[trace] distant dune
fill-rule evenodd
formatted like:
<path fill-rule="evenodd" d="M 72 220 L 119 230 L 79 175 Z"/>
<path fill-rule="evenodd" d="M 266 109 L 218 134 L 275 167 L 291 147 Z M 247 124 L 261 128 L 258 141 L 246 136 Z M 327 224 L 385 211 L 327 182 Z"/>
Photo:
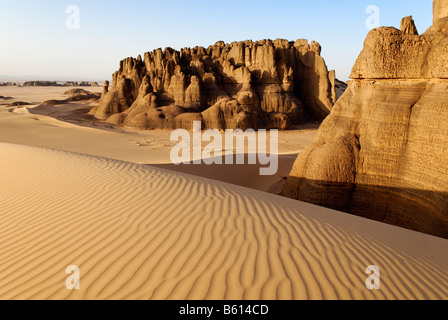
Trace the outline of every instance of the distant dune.
<path fill-rule="evenodd" d="M 437 238 L 241 187 L 146 166 L 102 158 L 40 148 L 0 143 L 0 299 L 394 299 L 448 299 L 448 267 L 447 240 Z M 373 264 L 381 269 L 381 290 L 366 290 L 366 267 Z M 66 290 L 66 267 L 73 264 L 80 268 L 80 290 Z"/>

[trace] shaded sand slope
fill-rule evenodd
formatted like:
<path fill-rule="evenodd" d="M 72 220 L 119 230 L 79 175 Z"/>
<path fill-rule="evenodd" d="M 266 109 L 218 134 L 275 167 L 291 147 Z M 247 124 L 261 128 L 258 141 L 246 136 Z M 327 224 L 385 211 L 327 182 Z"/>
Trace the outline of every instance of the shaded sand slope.
<path fill-rule="evenodd" d="M 297 153 L 290 155 L 279 155 L 278 159 L 279 163 L 277 174 L 270 176 L 264 176 L 260 175 L 260 168 L 267 167 L 269 165 L 262 165 L 258 163 L 254 165 L 246 164 L 248 163 L 247 154 L 245 157 L 245 164 L 240 165 L 236 163 L 236 159 L 234 164 L 226 164 L 224 156 L 221 164 L 214 164 L 208 165 L 204 163 L 197 165 L 191 163 L 187 164 L 181 164 L 177 165 L 171 164 L 151 164 L 151 166 L 175 171 L 206 178 L 233 184 L 261 191 L 269 192 L 276 183 L 287 177 L 297 157 Z M 218 156 L 212 159 L 219 159 Z"/>
<path fill-rule="evenodd" d="M 448 298 L 448 269 L 447 240 L 436 238 L 245 188 L 165 170 L 113 160 L 39 148 L 0 143 L 0 299 L 211 299 L 321 299 Z M 381 290 L 371 292 L 365 288 L 366 266 L 375 264 L 381 268 Z M 81 289 L 70 291 L 65 288 L 66 268 L 70 265 L 79 265 L 81 273 Z"/>

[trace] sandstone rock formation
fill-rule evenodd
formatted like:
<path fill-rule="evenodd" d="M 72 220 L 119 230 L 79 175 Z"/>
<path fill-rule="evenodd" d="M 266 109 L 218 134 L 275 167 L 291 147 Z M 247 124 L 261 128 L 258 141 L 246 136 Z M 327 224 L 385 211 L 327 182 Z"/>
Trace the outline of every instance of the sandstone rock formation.
<path fill-rule="evenodd" d="M 433 7 L 433 25 L 438 28 L 444 25 L 448 20 L 448 2 L 445 0 L 434 0 Z"/>
<path fill-rule="evenodd" d="M 30 103 L 21 101 L 17 101 L 12 103 L 8 105 L 6 106 L 8 107 L 13 107 L 22 106 L 31 105 Z"/>
<path fill-rule="evenodd" d="M 23 87 L 32 86 L 34 87 L 39 86 L 58 86 L 58 83 L 54 81 L 27 81 L 22 84 Z"/>
<path fill-rule="evenodd" d="M 72 89 L 67 91 L 63 94 L 69 96 L 67 99 L 61 100 L 48 100 L 41 103 L 44 105 L 57 105 L 66 104 L 72 102 L 85 101 L 94 102 L 99 100 L 101 96 L 99 93 L 92 93 L 83 89 Z"/>
<path fill-rule="evenodd" d="M 434 0 L 435 24 L 422 35 L 415 34 L 416 29 L 410 17 L 403 19 L 401 31 L 394 28 L 377 28 L 368 34 L 364 47 L 352 71 L 353 80 L 319 130 L 317 140 L 298 157 L 282 193 L 286 196 L 430 234 L 448 238 L 448 37 L 448 29 L 444 28 L 448 13 L 448 1 Z"/>
<path fill-rule="evenodd" d="M 49 86 L 66 87 L 75 87 L 82 86 L 86 87 L 88 86 L 95 87 L 99 86 L 97 82 L 82 81 L 82 82 L 67 81 L 63 83 L 62 82 L 50 81 L 27 81 L 22 84 L 23 87 L 27 87 L 31 86 L 36 87 L 41 87 L 41 86 L 45 87 Z"/>
<path fill-rule="evenodd" d="M 413 19 L 412 16 L 408 16 L 408 17 L 403 18 L 400 25 L 400 31 L 404 34 L 418 35 L 418 32 Z"/>
<path fill-rule="evenodd" d="M 100 99 L 101 95 L 100 93 L 94 93 L 87 91 L 83 89 L 72 89 L 65 92 L 64 95 L 68 95 L 70 97 L 69 98 L 65 100 L 70 101 L 81 101 L 90 100 L 95 101 Z"/>
<path fill-rule="evenodd" d="M 159 49 L 136 58 L 128 58 L 120 62 L 120 69 L 113 76 L 112 86 L 107 82 L 104 87 L 102 97 L 98 107 L 93 108 L 90 113 L 97 118 L 113 123 L 141 129 L 164 128 L 191 128 L 192 121 L 203 121 L 203 128 L 225 129 L 230 128 L 272 128 L 287 129 L 293 124 L 299 123 L 312 119 L 323 120 L 329 113 L 336 99 L 334 72 L 328 72 L 326 65 L 320 54 L 321 48 L 318 43 L 300 39 L 295 42 L 279 39 L 274 41 L 266 40 L 256 42 L 248 41 L 226 44 L 220 41 L 208 48 L 199 47 L 182 49 L 180 52 L 170 48 L 163 50 Z"/>
<path fill-rule="evenodd" d="M 92 93 L 86 90 L 77 88 L 78 89 L 72 89 L 68 90 L 63 94 L 71 97 L 78 96 L 82 96 L 97 95 Z"/>

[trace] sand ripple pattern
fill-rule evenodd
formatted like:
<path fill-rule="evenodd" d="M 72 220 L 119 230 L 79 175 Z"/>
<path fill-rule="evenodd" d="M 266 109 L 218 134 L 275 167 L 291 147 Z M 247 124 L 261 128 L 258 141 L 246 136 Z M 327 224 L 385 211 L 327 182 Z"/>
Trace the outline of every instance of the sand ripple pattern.
<path fill-rule="evenodd" d="M 196 177 L 119 161 L 65 152 L 0 143 L 0 299 L 7 299 L 448 299 L 448 241 L 390 226 L 245 188 Z M 366 267 L 373 264 L 381 268 L 381 290 L 370 291 L 365 288 Z M 70 265 L 78 265 L 81 272 L 81 290 L 67 290 L 65 268 Z"/>

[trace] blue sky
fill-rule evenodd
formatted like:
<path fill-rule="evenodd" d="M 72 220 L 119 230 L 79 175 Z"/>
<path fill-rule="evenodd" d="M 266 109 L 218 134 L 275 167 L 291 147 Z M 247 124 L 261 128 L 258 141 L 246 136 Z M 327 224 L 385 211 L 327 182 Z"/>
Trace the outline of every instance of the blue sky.
<path fill-rule="evenodd" d="M 380 10 L 380 25 L 399 27 L 401 17 L 412 15 L 421 34 L 432 24 L 432 0 L 270 0 L 228 0 L 224 1 L 204 0 L 166 0 L 162 1 L 142 0 L 117 1 L 113 0 L 0 0 L 0 75 L 20 76 L 58 77 L 62 79 L 85 80 L 102 80 L 111 78 L 111 74 L 118 69 L 119 61 L 128 56 L 136 56 L 160 47 L 172 47 L 177 49 L 199 45 L 207 47 L 219 40 L 229 42 L 250 39 L 254 40 L 283 38 L 290 40 L 301 38 L 318 41 L 323 47 L 322 55 L 326 61 L 329 69 L 335 69 L 339 79 L 347 80 L 351 69 L 361 49 L 368 30 L 366 26 L 366 8 L 370 5 L 376 5 Z M 80 12 L 80 30 L 66 29 L 66 7 L 70 5 L 78 5 Z"/>

